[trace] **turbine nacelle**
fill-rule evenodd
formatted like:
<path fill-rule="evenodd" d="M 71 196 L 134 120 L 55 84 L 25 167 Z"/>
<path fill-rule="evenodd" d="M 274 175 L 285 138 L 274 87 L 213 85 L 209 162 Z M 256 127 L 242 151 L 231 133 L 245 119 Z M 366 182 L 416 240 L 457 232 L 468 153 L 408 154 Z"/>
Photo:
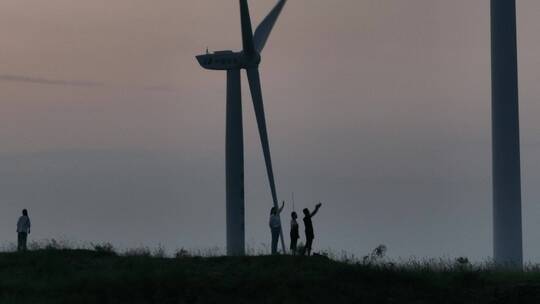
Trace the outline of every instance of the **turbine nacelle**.
<path fill-rule="evenodd" d="M 196 56 L 197 60 L 202 67 L 209 70 L 222 70 L 245 69 L 255 68 L 259 65 L 261 61 L 261 57 L 258 53 L 248 56 L 244 52 L 222 51 L 217 51 L 217 52 L 200 55 Z"/>

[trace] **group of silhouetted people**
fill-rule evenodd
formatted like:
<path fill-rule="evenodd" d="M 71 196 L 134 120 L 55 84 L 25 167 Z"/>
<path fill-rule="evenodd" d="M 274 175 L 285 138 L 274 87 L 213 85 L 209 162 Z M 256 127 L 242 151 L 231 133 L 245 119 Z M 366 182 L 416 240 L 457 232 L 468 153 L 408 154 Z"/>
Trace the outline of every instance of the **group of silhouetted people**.
<path fill-rule="evenodd" d="M 315 236 L 313 227 L 312 218 L 318 211 L 322 205 L 322 203 L 318 203 L 313 211 L 310 211 L 306 208 L 303 209 L 304 218 L 303 218 L 306 242 L 304 248 L 299 252 L 297 247 L 300 236 L 299 231 L 299 225 L 297 221 L 297 213 L 293 211 L 291 214 L 290 235 L 290 250 L 293 255 L 299 254 L 304 255 L 304 254 L 309 256 L 311 253 L 313 241 Z M 278 243 L 282 228 L 281 226 L 280 215 L 284 207 L 285 203 L 284 200 L 280 208 L 272 207 L 270 214 L 269 224 L 272 238 L 271 249 L 272 254 L 277 254 Z"/>
<path fill-rule="evenodd" d="M 300 237 L 299 230 L 299 225 L 297 221 L 298 216 L 294 210 L 291 214 L 290 231 L 290 250 L 293 255 L 300 254 L 309 256 L 311 253 L 313 241 L 315 236 L 313 227 L 312 218 L 318 211 L 322 205 L 322 203 L 318 203 L 313 211 L 308 211 L 310 210 L 304 207 L 303 212 L 304 216 L 303 220 L 305 231 L 305 236 L 306 240 L 305 247 L 299 253 L 297 246 Z M 22 213 L 17 222 L 17 251 L 25 251 L 27 248 L 27 238 L 30 233 L 31 224 L 27 209 L 23 209 Z M 284 200 L 280 208 L 272 207 L 270 214 L 269 224 L 271 231 L 272 238 L 271 249 L 272 254 L 276 254 L 277 252 L 278 243 L 282 228 L 281 225 L 280 215 L 284 207 L 285 203 Z"/>

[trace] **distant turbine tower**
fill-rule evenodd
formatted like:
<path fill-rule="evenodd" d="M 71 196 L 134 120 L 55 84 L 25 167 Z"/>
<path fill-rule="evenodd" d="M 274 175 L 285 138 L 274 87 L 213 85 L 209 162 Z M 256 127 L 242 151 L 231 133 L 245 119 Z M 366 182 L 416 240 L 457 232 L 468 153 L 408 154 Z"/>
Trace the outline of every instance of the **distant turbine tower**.
<path fill-rule="evenodd" d="M 501 265 L 505 264 L 521 267 L 523 262 L 522 243 L 521 194 L 518 94 L 516 23 L 516 11 L 515 0 L 491 0 L 491 31 L 492 73 L 492 145 L 493 189 L 493 238 L 494 262 Z"/>
<path fill-rule="evenodd" d="M 200 55 L 196 57 L 199 63 L 203 68 L 211 70 L 227 70 L 226 149 L 226 215 L 227 255 L 243 255 L 245 251 L 244 187 L 243 131 L 242 120 L 241 91 L 240 69 L 246 69 L 264 156 L 274 206 L 278 209 L 278 204 L 276 192 L 268 139 L 258 67 L 261 60 L 260 54 L 263 49 L 275 23 L 287 0 L 280 0 L 258 27 L 253 35 L 247 0 L 240 0 L 240 8 L 243 50 L 239 52 L 227 51 L 221 51 L 210 54 Z M 285 252 L 285 244 L 283 238 L 283 231 L 281 231 L 281 241 L 283 252 Z"/>

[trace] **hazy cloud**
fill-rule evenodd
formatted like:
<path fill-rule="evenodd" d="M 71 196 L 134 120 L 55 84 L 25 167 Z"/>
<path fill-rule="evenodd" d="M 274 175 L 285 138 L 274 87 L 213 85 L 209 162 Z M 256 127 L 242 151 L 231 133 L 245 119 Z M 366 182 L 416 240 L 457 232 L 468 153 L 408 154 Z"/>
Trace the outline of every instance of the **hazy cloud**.
<path fill-rule="evenodd" d="M 2 81 L 17 82 L 21 82 L 37 84 L 52 85 L 69 86 L 92 87 L 102 87 L 107 85 L 102 83 L 89 81 L 75 81 L 69 80 L 51 79 L 38 77 L 15 75 L 3 74 L 5 75 L 0 75 L 0 80 Z"/>
<path fill-rule="evenodd" d="M 25 83 L 45 85 L 65 86 L 82 87 L 107 88 L 116 89 L 120 89 L 124 88 L 124 87 L 93 81 L 66 80 L 62 79 L 55 79 L 39 77 L 20 75 L 4 74 L 0 76 L 0 81 Z M 131 89 L 149 91 L 155 91 L 174 92 L 174 89 L 166 86 L 130 86 L 127 88 Z"/>

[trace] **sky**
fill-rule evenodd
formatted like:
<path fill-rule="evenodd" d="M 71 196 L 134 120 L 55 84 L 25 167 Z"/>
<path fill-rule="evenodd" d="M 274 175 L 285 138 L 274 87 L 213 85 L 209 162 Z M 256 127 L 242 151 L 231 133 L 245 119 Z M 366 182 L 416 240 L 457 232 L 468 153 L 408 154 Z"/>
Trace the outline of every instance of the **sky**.
<path fill-rule="evenodd" d="M 194 57 L 206 51 L 239 50 L 241 43 L 238 1 L 184 0 L 47 1 L 29 0 L 5 0 L 0 2 L 0 106 L 0 243 L 5 245 L 15 240 L 15 224 L 22 208 L 28 208 L 33 225 L 31 240 L 56 239 L 77 243 L 112 242 L 118 249 L 144 246 L 211 251 L 225 246 L 225 72 L 200 69 Z M 386 244 L 389 256 L 396 259 L 468 256 L 475 260 L 488 259 L 492 252 L 489 1 L 397 0 L 289 0 L 262 55 L 261 74 L 270 141 L 279 198 L 286 200 L 283 222 L 287 231 L 293 191 L 296 210 L 324 203 L 315 219 L 315 249 L 363 256 L 380 244 Z M 540 102 L 540 85 L 540 37 L 540 2 L 533 0 L 519 0 L 518 21 L 524 244 L 525 261 L 540 262 Z M 245 74 L 243 88 L 246 194 L 246 240 L 251 253 L 267 249 L 270 241 L 268 214 L 272 203 Z M 254 28 L 274 4 L 274 0 L 249 1 Z"/>

